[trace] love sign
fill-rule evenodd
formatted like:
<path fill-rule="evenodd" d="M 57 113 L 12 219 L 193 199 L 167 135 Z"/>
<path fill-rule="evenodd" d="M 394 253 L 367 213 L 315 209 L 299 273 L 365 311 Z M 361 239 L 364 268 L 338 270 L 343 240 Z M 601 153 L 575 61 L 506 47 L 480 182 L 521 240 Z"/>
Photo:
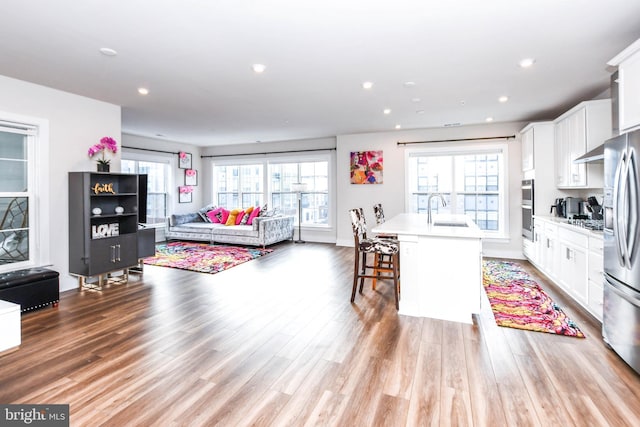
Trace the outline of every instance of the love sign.
<path fill-rule="evenodd" d="M 119 223 L 113 223 L 109 224 L 92 225 L 92 238 L 95 239 L 104 238 L 114 236 L 119 236 Z"/>

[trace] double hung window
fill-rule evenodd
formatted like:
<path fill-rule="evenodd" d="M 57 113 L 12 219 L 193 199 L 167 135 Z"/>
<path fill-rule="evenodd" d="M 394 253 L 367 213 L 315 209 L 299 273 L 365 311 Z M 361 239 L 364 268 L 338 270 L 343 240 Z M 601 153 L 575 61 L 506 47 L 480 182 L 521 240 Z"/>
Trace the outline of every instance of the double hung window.
<path fill-rule="evenodd" d="M 269 209 L 274 209 L 285 215 L 293 215 L 298 222 L 298 194 L 294 190 L 293 183 L 304 183 L 306 188 L 300 193 L 302 225 L 326 226 L 330 223 L 329 212 L 329 155 L 306 157 L 304 161 L 290 158 L 272 158 L 255 161 L 245 164 L 233 161 L 213 164 L 214 200 L 217 205 L 229 208 L 243 208 L 267 205 Z"/>
<path fill-rule="evenodd" d="M 141 160 L 133 158 L 122 158 L 121 165 L 121 171 L 124 173 L 147 174 L 147 214 L 146 225 L 164 224 L 167 214 L 168 195 L 169 167 L 169 161 L 163 161 Z M 123 157 L 130 156 L 132 154 L 123 153 Z"/>
<path fill-rule="evenodd" d="M 429 208 L 427 204 L 428 196 L 433 193 L 442 193 L 447 201 L 447 207 L 442 207 L 438 198 L 432 198 L 432 212 L 468 215 L 487 235 L 496 237 L 506 235 L 507 211 L 505 184 L 505 147 L 501 146 L 491 148 L 468 148 L 445 152 L 433 151 L 415 151 L 408 154 L 407 182 L 409 191 L 407 203 L 411 212 L 425 213 Z"/>
<path fill-rule="evenodd" d="M 216 200 L 218 206 L 224 206 L 230 209 L 237 207 L 240 208 L 245 208 L 262 205 L 264 200 L 264 182 L 263 170 L 264 168 L 262 164 L 246 164 L 240 165 L 236 164 L 234 165 L 218 165 L 214 167 L 214 186 L 216 195 L 214 200 Z"/>
<path fill-rule="evenodd" d="M 28 263 L 34 259 L 35 240 L 34 201 L 34 156 L 36 128 L 19 124 L 0 122 L 0 271 L 4 265 L 12 264 L 12 268 Z"/>
<path fill-rule="evenodd" d="M 269 165 L 269 171 L 271 198 L 272 207 L 277 208 L 283 213 L 296 216 L 296 222 L 298 217 L 298 211 L 297 194 L 291 184 L 298 183 L 304 183 L 307 188 L 300 194 L 301 200 L 301 211 L 302 225 L 323 224 L 328 224 L 328 211 L 329 199 L 328 188 L 329 184 L 328 175 L 328 161 L 314 161 L 312 162 L 288 163 L 277 163 Z"/>

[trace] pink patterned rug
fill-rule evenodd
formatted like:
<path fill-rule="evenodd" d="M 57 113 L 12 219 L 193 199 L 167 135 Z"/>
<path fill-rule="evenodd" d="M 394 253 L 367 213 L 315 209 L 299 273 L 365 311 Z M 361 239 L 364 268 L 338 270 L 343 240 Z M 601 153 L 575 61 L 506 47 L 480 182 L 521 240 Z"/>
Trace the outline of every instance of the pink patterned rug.
<path fill-rule="evenodd" d="M 505 261 L 483 260 L 483 283 L 497 324 L 501 326 L 584 338 L 585 336 L 579 328 L 530 276 L 518 263 Z"/>
<path fill-rule="evenodd" d="M 214 274 L 225 270 L 240 264 L 257 258 L 274 251 L 271 249 L 267 249 L 212 245 L 203 243 L 181 242 L 172 242 L 167 244 L 156 245 L 156 256 L 144 259 L 144 264 L 182 269 L 187 270 Z"/>

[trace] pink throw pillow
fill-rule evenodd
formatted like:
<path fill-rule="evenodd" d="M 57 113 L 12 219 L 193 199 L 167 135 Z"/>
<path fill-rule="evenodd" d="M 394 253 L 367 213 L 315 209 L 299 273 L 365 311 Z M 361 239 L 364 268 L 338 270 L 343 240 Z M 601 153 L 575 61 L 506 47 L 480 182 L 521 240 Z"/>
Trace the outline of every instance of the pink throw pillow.
<path fill-rule="evenodd" d="M 218 214 L 221 212 L 222 208 L 217 208 L 213 210 L 207 212 L 207 216 L 210 220 L 211 223 L 219 223 L 220 221 Z"/>
<path fill-rule="evenodd" d="M 241 223 L 241 221 L 245 214 L 245 212 L 246 211 L 242 210 L 237 214 L 236 218 L 235 225 L 240 225 Z"/>
<path fill-rule="evenodd" d="M 261 207 L 257 207 L 253 209 L 247 221 L 247 225 L 252 225 L 253 219 L 259 215 L 261 209 L 259 208 Z"/>
<path fill-rule="evenodd" d="M 223 208 L 222 208 L 221 212 L 221 216 L 220 223 L 225 224 L 226 224 L 228 218 L 230 213 L 230 211 Z"/>

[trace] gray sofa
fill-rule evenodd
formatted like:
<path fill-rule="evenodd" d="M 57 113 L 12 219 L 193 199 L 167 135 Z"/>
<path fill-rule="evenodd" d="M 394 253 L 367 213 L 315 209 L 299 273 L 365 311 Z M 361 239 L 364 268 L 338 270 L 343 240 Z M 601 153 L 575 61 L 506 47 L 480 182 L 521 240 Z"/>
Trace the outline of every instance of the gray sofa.
<path fill-rule="evenodd" d="M 251 225 L 236 225 L 228 226 L 217 223 L 204 222 L 198 213 L 179 215 L 172 215 L 167 219 L 166 240 L 182 240 L 205 241 L 211 243 L 221 243 L 256 246 L 264 247 L 281 241 L 293 239 L 294 227 L 294 216 L 280 216 L 256 217 Z"/>

